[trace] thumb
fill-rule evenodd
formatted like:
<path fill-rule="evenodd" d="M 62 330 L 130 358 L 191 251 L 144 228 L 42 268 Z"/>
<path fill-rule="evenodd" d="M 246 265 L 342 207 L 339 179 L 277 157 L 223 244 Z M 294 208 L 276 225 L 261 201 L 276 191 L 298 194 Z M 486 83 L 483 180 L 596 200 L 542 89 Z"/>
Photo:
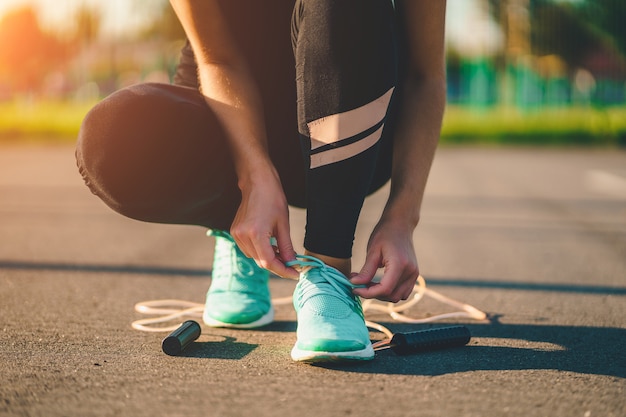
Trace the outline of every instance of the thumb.
<path fill-rule="evenodd" d="M 296 255 L 291 239 L 289 229 L 289 225 L 284 228 L 278 227 L 276 231 L 276 242 L 279 252 L 278 256 L 282 263 L 284 264 L 289 261 L 296 260 Z M 299 273 L 292 267 L 288 267 L 285 265 L 284 277 L 289 278 L 296 279 L 299 277 Z"/>
<path fill-rule="evenodd" d="M 279 255 L 283 262 L 291 261 L 296 259 L 296 255 L 291 239 L 290 235 L 289 226 L 283 227 L 278 226 L 276 231 L 277 233 L 276 239 L 279 252 Z"/>
<path fill-rule="evenodd" d="M 357 285 L 362 285 L 370 283 L 374 277 L 377 271 L 381 261 L 380 255 L 375 255 L 369 254 L 363 266 L 358 274 L 353 275 L 350 279 L 351 283 Z"/>

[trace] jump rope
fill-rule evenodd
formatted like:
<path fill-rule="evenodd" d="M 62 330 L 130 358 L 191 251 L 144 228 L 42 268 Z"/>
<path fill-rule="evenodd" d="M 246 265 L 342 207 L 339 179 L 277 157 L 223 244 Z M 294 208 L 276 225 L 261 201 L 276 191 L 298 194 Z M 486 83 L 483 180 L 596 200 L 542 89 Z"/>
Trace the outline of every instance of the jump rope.
<path fill-rule="evenodd" d="M 387 314 L 395 321 L 411 324 L 425 324 L 447 319 L 467 318 L 480 321 L 487 320 L 487 314 L 471 305 L 457 301 L 427 287 L 425 279 L 419 275 L 412 294 L 407 301 L 399 303 L 386 303 L 371 299 L 362 300 L 363 313 L 378 312 Z M 179 355 L 201 335 L 201 326 L 194 320 L 190 319 L 180 323 L 182 318 L 201 318 L 204 310 L 204 304 L 174 299 L 164 299 L 139 302 L 134 306 L 134 310 L 142 314 L 157 316 L 136 320 L 131 324 L 134 329 L 146 332 L 171 332 L 162 342 L 162 350 L 169 355 Z M 396 354 L 403 355 L 466 345 L 472 336 L 466 326 L 451 326 L 406 333 L 394 333 L 386 327 L 376 322 L 365 320 L 366 327 L 384 334 L 385 338 L 372 344 L 375 351 L 390 349 Z M 405 312 L 422 300 L 425 296 L 458 309 L 458 311 L 421 318 L 408 317 Z M 273 307 L 292 304 L 292 297 L 272 298 Z M 172 322 L 177 324 L 166 326 L 162 324 Z"/>

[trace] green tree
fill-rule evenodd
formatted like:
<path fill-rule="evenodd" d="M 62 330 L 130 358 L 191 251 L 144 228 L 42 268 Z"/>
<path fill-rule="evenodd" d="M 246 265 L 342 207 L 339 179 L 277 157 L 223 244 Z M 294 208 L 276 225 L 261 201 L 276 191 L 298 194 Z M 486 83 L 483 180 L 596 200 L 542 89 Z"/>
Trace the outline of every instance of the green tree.
<path fill-rule="evenodd" d="M 626 2 L 623 0 L 586 0 L 575 9 L 579 16 L 587 21 L 599 32 L 603 33 L 606 37 L 610 38 L 622 55 L 626 55 L 626 29 L 624 25 L 626 24 Z"/>
<path fill-rule="evenodd" d="M 626 54 L 626 31 L 623 26 L 626 21 L 626 0 L 583 0 L 576 2 L 557 0 L 489 0 L 494 19 L 502 25 L 505 36 L 512 36 L 507 24 L 516 16 L 527 16 L 528 22 L 527 40 L 530 52 L 536 55 L 558 55 L 572 68 L 584 66 L 591 54 L 600 52 L 606 56 L 610 55 L 616 62 L 623 62 Z M 520 7 L 526 7 L 525 11 L 519 11 Z"/>

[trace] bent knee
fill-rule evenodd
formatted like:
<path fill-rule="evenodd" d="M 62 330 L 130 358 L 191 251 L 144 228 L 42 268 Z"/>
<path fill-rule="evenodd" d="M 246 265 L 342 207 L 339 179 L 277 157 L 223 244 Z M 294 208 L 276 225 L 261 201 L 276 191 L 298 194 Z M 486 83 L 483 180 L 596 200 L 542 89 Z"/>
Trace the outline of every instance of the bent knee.
<path fill-rule="evenodd" d="M 79 171 L 90 190 L 115 210 L 121 212 L 123 206 L 128 206 L 142 180 L 142 173 L 150 169 L 147 155 L 161 142 L 170 140 L 167 125 L 169 119 L 167 115 L 171 110 L 176 99 L 166 84 L 138 84 L 118 91 L 109 96 L 92 108 L 85 117 L 81 125 L 76 146 L 76 159 Z"/>

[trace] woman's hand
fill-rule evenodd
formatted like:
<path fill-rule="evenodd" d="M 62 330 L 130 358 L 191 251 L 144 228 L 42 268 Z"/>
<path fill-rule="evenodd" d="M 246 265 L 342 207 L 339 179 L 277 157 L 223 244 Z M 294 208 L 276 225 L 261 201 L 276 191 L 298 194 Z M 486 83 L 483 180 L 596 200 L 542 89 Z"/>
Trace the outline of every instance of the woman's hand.
<path fill-rule="evenodd" d="M 408 299 L 412 292 L 419 274 L 419 268 L 415 254 L 412 235 L 413 229 L 404 224 L 381 220 L 370 236 L 365 264 L 359 273 L 351 277 L 351 283 L 358 285 L 367 285 L 363 288 L 357 288 L 353 290 L 354 294 L 366 298 L 375 298 L 384 301 L 396 302 Z M 380 282 L 371 282 L 379 268 L 384 268 L 384 273 Z"/>
<path fill-rule="evenodd" d="M 274 170 L 270 170 L 267 174 L 259 173 L 242 187 L 242 200 L 231 227 L 230 232 L 240 248 L 246 256 L 253 258 L 260 267 L 267 269 L 281 277 L 297 278 L 299 274 L 292 268 L 286 267 L 285 262 L 296 259 L 290 235 L 288 205 L 279 179 Z M 275 246 L 272 245 L 271 238 L 276 238 Z"/>

